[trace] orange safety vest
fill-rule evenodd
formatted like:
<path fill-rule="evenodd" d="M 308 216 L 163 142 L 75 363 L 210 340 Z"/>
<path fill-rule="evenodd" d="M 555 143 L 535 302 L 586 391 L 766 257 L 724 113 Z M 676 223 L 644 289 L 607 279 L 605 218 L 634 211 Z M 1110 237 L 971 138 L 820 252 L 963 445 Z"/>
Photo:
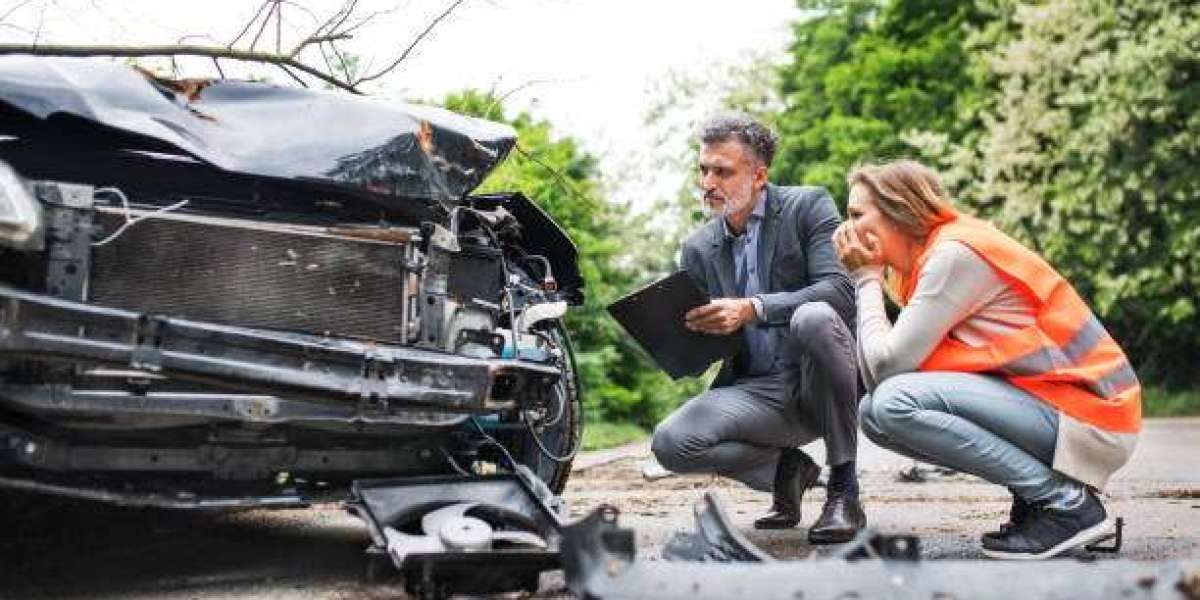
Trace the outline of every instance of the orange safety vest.
<path fill-rule="evenodd" d="M 917 286 L 923 265 L 938 242 L 952 240 L 965 244 L 988 263 L 1001 278 L 1027 297 L 1036 312 L 1035 324 L 1012 333 L 997 335 L 981 347 L 972 347 L 947 335 L 919 367 L 921 371 L 994 372 L 1072 417 L 1105 430 L 1132 433 L 1141 429 L 1141 386 L 1125 354 L 1072 286 L 1042 258 L 986 222 L 960 214 L 932 231 L 925 249 L 914 265 L 901 296 L 906 305 Z"/>

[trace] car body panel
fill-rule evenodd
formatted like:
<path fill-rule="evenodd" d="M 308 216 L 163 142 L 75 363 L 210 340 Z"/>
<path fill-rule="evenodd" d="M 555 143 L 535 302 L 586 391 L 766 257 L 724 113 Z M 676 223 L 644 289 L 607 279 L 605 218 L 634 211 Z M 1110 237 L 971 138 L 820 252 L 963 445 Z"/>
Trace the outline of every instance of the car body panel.
<path fill-rule="evenodd" d="M 88 59 L 0 56 L 0 102 L 10 108 L 0 122 L 19 126 L 21 138 L 61 135 L 65 122 L 71 122 L 71 136 L 87 129 L 116 148 L 186 155 L 229 172 L 290 180 L 311 181 L 360 190 L 391 198 L 390 202 L 410 202 L 418 198 L 446 204 L 457 202 L 478 185 L 515 145 L 516 133 L 507 125 L 460 115 L 442 109 L 252 81 L 216 80 L 162 81 L 124 64 Z"/>

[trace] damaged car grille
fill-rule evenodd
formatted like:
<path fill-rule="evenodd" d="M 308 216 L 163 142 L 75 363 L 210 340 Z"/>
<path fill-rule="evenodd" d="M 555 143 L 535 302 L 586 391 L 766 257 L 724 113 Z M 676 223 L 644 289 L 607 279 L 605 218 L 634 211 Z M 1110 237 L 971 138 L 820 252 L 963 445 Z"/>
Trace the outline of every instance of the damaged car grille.
<path fill-rule="evenodd" d="M 391 341 L 401 340 L 405 245 L 326 234 L 313 227 L 288 229 L 233 219 L 169 216 L 142 220 L 108 243 L 94 248 L 88 299 L 92 303 L 152 314 L 170 314 L 189 319 L 242 326 Z M 123 212 L 97 212 L 96 222 L 102 232 L 115 231 L 124 221 Z"/>

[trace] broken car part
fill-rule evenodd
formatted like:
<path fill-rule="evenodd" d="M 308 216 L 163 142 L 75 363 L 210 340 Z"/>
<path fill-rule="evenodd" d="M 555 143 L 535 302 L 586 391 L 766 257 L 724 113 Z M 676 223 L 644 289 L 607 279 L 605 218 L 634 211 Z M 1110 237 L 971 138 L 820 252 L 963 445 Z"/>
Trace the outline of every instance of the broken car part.
<path fill-rule="evenodd" d="M 663 551 L 663 559 L 670 561 L 674 560 L 697 562 L 751 562 L 762 563 L 773 562 L 774 558 L 753 545 L 732 525 L 716 496 L 711 493 L 706 493 L 702 500 L 695 504 L 693 513 L 696 525 L 694 532 L 678 532 L 668 542 Z"/>
<path fill-rule="evenodd" d="M 697 509 L 697 529 L 681 544 L 676 542 L 665 552 L 671 560 L 657 561 L 638 556 L 634 531 L 617 526 L 618 514 L 614 507 L 602 507 L 562 530 L 562 561 L 570 588 L 577 597 L 589 600 L 646 599 L 661 600 L 751 598 L 770 600 L 872 598 L 916 599 L 1119 598 L 1193 599 L 1186 584 L 1200 569 L 1200 561 L 1144 562 L 1121 560 L 1091 561 L 1053 560 L 1034 563 L 970 560 L 917 560 L 917 540 L 911 536 L 862 535 L 832 558 L 803 560 L 770 560 L 738 536 L 714 497 L 707 497 Z"/>
<path fill-rule="evenodd" d="M 55 130 L 64 137 L 84 141 L 103 132 L 120 132 L 125 149 L 182 154 L 231 173 L 317 182 L 378 193 L 384 203 L 387 196 L 456 203 L 481 182 L 515 145 L 515 131 L 506 125 L 468 117 L 432 107 L 366 100 L 345 95 L 249 81 L 213 80 L 193 87 L 191 95 L 123 64 L 99 60 L 19 56 L 0 56 L 0 103 L 20 114 L 9 117 L 9 132 L 23 136 L 32 130 Z"/>
<path fill-rule="evenodd" d="M 695 507 L 696 529 L 672 537 L 659 560 L 638 555 L 635 532 L 618 526 L 618 510 L 606 504 L 573 523 L 565 524 L 547 499 L 552 496 L 523 468 L 517 474 L 455 480 L 442 478 L 357 482 L 350 509 L 364 520 L 373 541 L 369 556 L 386 557 L 403 575 L 408 591 L 423 598 L 440 598 L 459 593 L 492 593 L 536 590 L 538 570 L 563 567 L 570 590 L 580 599 L 717 599 L 738 598 L 791 599 L 902 598 L 1152 598 L 1192 600 L 1186 583 L 1200 570 L 1200 561 L 1160 562 L 1058 560 L 1032 563 L 967 560 L 920 561 L 920 541 L 913 535 L 884 535 L 867 530 L 828 557 L 778 561 L 748 541 L 732 524 L 717 497 L 709 492 Z M 504 528 L 525 544 L 497 550 L 495 528 Z M 484 506 L 483 516 L 492 522 L 470 516 Z"/>
<path fill-rule="evenodd" d="M 43 222 L 41 208 L 26 185 L 8 165 L 0 161 L 0 245 L 18 249 L 40 249 L 43 242 L 42 236 Z"/>
<path fill-rule="evenodd" d="M 520 466 L 515 473 L 468 478 L 439 478 L 355 481 L 349 509 L 364 521 L 373 543 L 368 556 L 385 557 L 403 576 L 407 590 L 421 598 L 441 598 L 454 595 L 537 589 L 539 573 L 559 567 L 560 505 L 548 488 L 528 469 Z"/>
<path fill-rule="evenodd" d="M 325 404 L 358 406 L 362 414 L 434 408 L 451 412 L 480 412 L 514 407 L 511 396 L 529 385 L 552 385 L 559 371 L 549 366 L 500 359 L 484 360 L 444 354 L 416 348 L 380 346 L 345 340 L 328 340 L 310 335 L 277 333 L 160 317 L 55 299 L 0 286 L 0 358 L 11 355 L 127 367 L 185 379 L 194 379 L 249 392 L 268 393 Z M 64 333 L 64 328 L 84 333 Z"/>

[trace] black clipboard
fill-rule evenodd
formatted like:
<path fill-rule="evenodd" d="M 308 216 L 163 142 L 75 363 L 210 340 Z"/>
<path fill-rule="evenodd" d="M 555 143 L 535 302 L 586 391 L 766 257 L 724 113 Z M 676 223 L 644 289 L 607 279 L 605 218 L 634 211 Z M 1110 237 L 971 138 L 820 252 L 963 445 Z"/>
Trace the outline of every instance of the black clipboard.
<path fill-rule="evenodd" d="M 678 271 L 669 276 L 651 283 L 619 299 L 606 308 L 609 312 L 667 374 L 675 379 L 704 372 L 713 362 L 727 358 L 742 350 L 742 337 L 740 331 L 724 335 L 714 335 L 688 330 L 683 323 L 685 313 L 710 301 L 709 296 L 698 288 L 686 271 Z"/>

